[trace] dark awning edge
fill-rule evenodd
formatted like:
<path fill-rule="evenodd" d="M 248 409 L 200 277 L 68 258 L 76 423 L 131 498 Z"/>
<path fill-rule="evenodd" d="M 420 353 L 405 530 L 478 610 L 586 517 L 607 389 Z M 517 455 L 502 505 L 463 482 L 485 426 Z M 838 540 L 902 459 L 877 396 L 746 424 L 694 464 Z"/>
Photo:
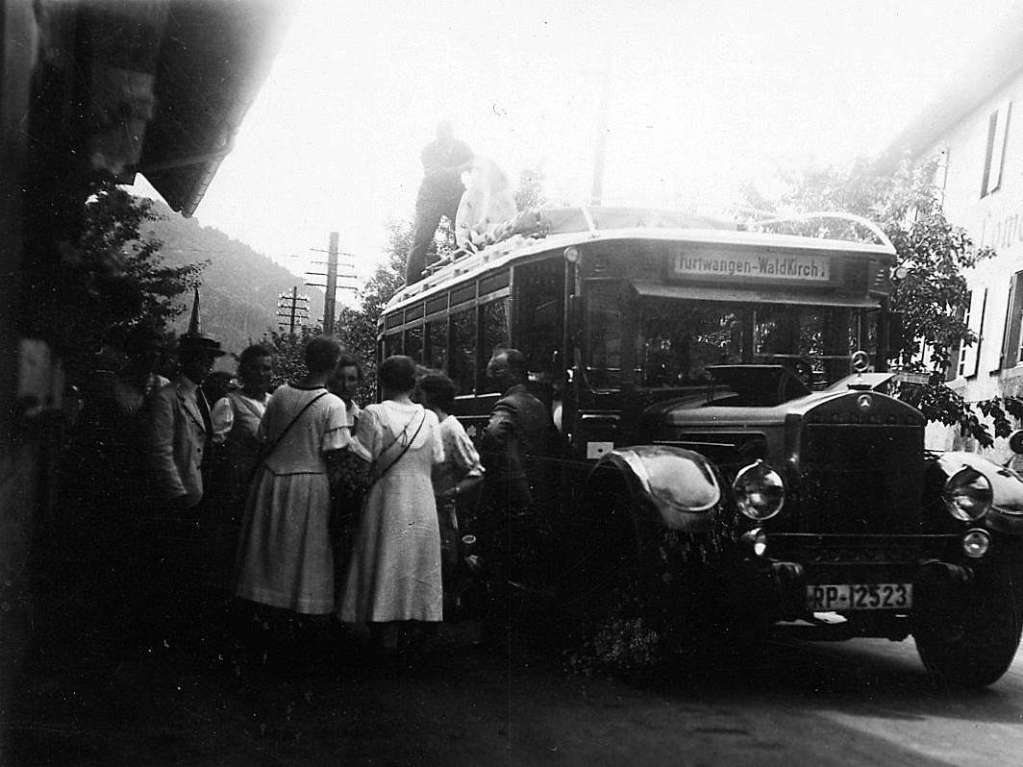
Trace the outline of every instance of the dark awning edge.
<path fill-rule="evenodd" d="M 281 44 L 294 3 L 290 0 L 244 0 L 240 3 L 217 0 L 171 0 L 156 73 L 156 114 L 148 125 L 140 161 L 132 171 L 144 175 L 172 209 L 190 217 L 197 208 L 226 155 L 231 151 L 235 134 L 269 72 L 270 65 Z"/>

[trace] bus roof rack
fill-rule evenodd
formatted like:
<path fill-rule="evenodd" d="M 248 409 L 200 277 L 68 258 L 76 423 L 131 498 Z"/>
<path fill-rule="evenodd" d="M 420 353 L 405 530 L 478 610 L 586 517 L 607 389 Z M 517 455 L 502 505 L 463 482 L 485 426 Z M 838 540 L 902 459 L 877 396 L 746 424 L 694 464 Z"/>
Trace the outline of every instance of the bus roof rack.
<path fill-rule="evenodd" d="M 816 233 L 808 236 L 835 239 L 844 239 L 857 240 L 852 236 L 854 228 L 850 224 L 856 225 L 869 232 L 873 237 L 876 243 L 890 249 L 894 252 L 894 247 L 887 235 L 874 222 L 862 217 L 851 213 L 828 211 L 817 211 L 803 214 L 798 214 L 752 222 L 748 225 L 750 230 L 757 231 L 764 231 L 766 227 L 785 224 L 804 224 L 814 221 L 825 222 L 829 220 L 842 222 L 846 225 L 837 229 L 829 228 L 823 225 L 819 227 Z M 793 231 L 792 234 L 804 234 L 799 231 Z M 849 235 L 844 238 L 840 235 Z"/>

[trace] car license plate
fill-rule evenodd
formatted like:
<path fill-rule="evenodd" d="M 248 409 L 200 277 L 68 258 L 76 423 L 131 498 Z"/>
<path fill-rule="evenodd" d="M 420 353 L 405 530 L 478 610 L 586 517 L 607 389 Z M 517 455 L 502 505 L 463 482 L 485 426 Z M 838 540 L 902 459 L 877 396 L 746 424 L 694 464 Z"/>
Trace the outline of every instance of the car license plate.
<path fill-rule="evenodd" d="M 904 583 L 881 583 L 877 584 L 815 584 L 807 586 L 807 597 L 808 607 L 813 611 L 907 609 L 912 608 L 912 584 Z"/>

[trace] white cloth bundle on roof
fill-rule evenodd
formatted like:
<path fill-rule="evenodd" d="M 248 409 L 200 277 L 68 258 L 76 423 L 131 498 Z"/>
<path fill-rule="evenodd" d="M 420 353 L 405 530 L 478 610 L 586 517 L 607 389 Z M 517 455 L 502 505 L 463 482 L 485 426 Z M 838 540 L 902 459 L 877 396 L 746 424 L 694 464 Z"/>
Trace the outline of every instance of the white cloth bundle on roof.
<path fill-rule="evenodd" d="M 494 231 L 502 224 L 516 216 L 517 211 L 513 194 L 507 175 L 490 159 L 477 156 L 470 172 L 466 190 L 462 196 L 456 215 L 455 226 L 456 243 L 461 248 L 470 249 L 494 241 Z"/>

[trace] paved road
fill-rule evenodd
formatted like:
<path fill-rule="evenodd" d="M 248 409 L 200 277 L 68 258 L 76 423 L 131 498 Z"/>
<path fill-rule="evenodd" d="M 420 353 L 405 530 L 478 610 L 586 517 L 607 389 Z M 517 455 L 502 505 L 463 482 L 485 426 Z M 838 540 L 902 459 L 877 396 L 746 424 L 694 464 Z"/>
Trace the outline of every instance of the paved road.
<path fill-rule="evenodd" d="M 721 668 L 634 683 L 618 678 L 552 674 L 541 668 L 511 668 L 503 678 L 485 683 L 464 698 L 449 688 L 452 717 L 459 708 L 470 728 L 453 743 L 450 764 L 710 765 L 1008 765 L 1023 764 L 1023 659 L 1019 659 L 1001 681 L 987 690 L 967 692 L 939 688 L 924 673 L 911 642 L 861 640 L 839 644 L 774 644 L 766 656 L 742 670 Z M 504 708 L 504 723 L 489 716 Z M 496 763 L 486 759 L 486 744 L 492 748 Z M 496 723 L 500 732 L 496 740 L 490 736 Z"/>
<path fill-rule="evenodd" d="M 741 671 L 714 668 L 693 676 L 661 679 L 637 686 L 617 680 L 588 683 L 569 679 L 546 700 L 530 700 L 530 684 L 517 688 L 511 678 L 509 755 L 540 763 L 538 746 L 544 745 L 552 757 L 560 752 L 565 764 L 814 765 L 1023 765 L 1023 660 L 1017 660 L 1009 674 L 989 690 L 968 693 L 940 688 L 924 675 L 912 643 L 862 640 L 848 643 L 774 645 L 766 658 Z M 546 724 L 551 719 L 559 724 L 555 729 Z"/>
<path fill-rule="evenodd" d="M 569 672 L 542 656 L 516 663 L 463 646 L 449 647 L 431 666 L 414 672 L 365 668 L 352 661 L 299 674 L 263 669 L 212 669 L 171 650 L 165 658 L 119 665 L 115 670 L 37 679 L 23 705 L 8 714 L 18 765 L 264 765 L 566 765 L 673 765 L 913 765 L 1023 765 L 1023 658 L 993 687 L 972 693 L 939 688 L 924 673 L 911 642 L 860 640 L 839 644 L 772 644 L 765 655 L 741 669 L 715 668 L 636 681 L 606 674 Z"/>

